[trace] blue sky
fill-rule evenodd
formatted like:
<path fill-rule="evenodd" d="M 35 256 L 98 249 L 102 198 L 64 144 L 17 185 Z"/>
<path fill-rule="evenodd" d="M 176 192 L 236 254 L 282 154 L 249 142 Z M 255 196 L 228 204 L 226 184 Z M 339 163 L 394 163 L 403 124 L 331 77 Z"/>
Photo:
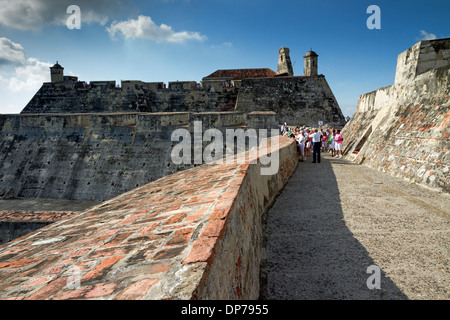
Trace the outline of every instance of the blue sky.
<path fill-rule="evenodd" d="M 0 0 L 0 113 L 19 113 L 45 81 L 51 80 L 48 67 L 58 61 L 64 68 L 65 75 L 76 75 L 83 81 L 115 80 L 119 84 L 121 80 L 163 81 L 190 80 L 198 81 L 218 69 L 251 68 L 270 68 L 276 72 L 279 47 L 289 47 L 295 75 L 303 75 L 303 56 L 311 47 L 319 56 L 319 73 L 324 74 L 345 116 L 355 113 L 359 95 L 363 94 L 394 83 L 397 55 L 421 40 L 450 37 L 450 2 L 446 0 L 425 1 L 333 0 L 290 0 L 158 0 L 148 1 L 126 0 Z M 66 12 L 68 5 L 77 5 L 81 12 L 81 29 L 68 29 L 67 20 L 71 15 Z M 366 21 L 373 14 L 365 12 L 370 5 L 377 5 L 381 12 L 381 29 L 367 29 Z"/>

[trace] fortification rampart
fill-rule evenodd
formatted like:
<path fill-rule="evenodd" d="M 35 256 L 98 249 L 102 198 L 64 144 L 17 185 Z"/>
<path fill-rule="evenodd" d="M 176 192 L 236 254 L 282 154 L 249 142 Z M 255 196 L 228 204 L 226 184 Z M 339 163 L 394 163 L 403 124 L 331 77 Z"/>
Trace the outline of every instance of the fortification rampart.
<path fill-rule="evenodd" d="M 258 152 L 259 157 L 278 152 L 280 167 L 274 175 L 261 175 L 262 162 L 203 165 L 170 175 L 127 192 L 85 211 L 54 223 L 25 236 L 0 246 L 0 298 L 5 299 L 238 299 L 257 299 L 259 295 L 259 267 L 262 256 L 262 222 L 264 214 L 297 165 L 297 151 L 293 140 L 280 136 L 278 148 Z M 269 145 L 275 145 L 271 138 Z"/>
<path fill-rule="evenodd" d="M 287 122 L 300 125 L 314 126 L 321 122 L 340 127 L 346 123 L 337 102 L 324 76 L 318 74 L 318 54 L 311 50 L 305 56 L 305 76 L 293 76 L 292 65 L 289 55 L 289 49 L 284 47 L 279 50 L 278 68 L 276 73 L 268 68 L 226 69 L 218 70 L 203 78 L 201 82 L 191 81 L 183 81 L 169 82 L 167 88 L 164 82 L 148 82 L 129 80 L 122 80 L 120 86 L 114 81 L 92 81 L 88 84 L 72 76 L 64 76 L 63 68 L 58 62 L 50 68 L 51 82 L 45 83 L 21 112 L 23 114 L 35 114 L 143 112 L 151 113 L 164 112 L 189 112 L 193 113 L 208 112 L 238 111 L 248 113 L 258 111 L 275 111 L 279 123 Z"/>
<path fill-rule="evenodd" d="M 234 109 L 238 89 L 218 85 L 213 87 L 210 84 L 204 88 L 194 81 L 170 82 L 167 89 L 163 82 L 122 81 L 120 87 L 116 86 L 116 81 L 93 81 L 88 84 L 81 82 L 74 82 L 44 83 L 32 99 L 22 111 L 21 114 L 66 113 L 98 113 L 103 112 L 107 113 L 118 112 L 185 112 L 230 111 Z"/>
<path fill-rule="evenodd" d="M 343 130 L 345 139 L 344 148 L 348 158 L 356 162 L 366 164 L 380 170 L 435 189 L 450 192 L 449 180 L 450 158 L 450 131 L 449 127 L 450 111 L 450 98 L 449 94 L 450 78 L 450 39 L 429 41 L 422 41 L 399 55 L 395 84 L 363 95 L 359 98 L 357 111 Z"/>
<path fill-rule="evenodd" d="M 247 113 L 257 111 L 272 111 L 277 114 L 279 123 L 286 122 L 307 125 L 316 125 L 320 121 L 336 126 L 343 126 L 345 121 L 339 106 L 324 76 L 319 74 L 314 76 L 282 76 L 262 78 L 248 78 L 241 80 L 206 80 L 199 84 L 194 81 L 170 82 L 168 88 L 164 88 L 164 83 L 147 83 L 139 81 L 122 81 L 121 87 L 117 87 L 114 81 L 98 81 L 92 82 L 88 85 L 83 82 L 71 82 L 45 83 L 20 114 L 69 113 L 111 113 L 134 112 L 156 113 L 161 112 L 189 112 L 193 113 L 208 112 L 238 111 Z"/>
<path fill-rule="evenodd" d="M 395 85 L 407 84 L 414 80 L 418 76 L 428 71 L 445 67 L 450 65 L 450 38 L 445 39 L 424 41 L 420 41 L 410 48 L 398 55 L 395 79 Z"/>
<path fill-rule="evenodd" d="M 195 166 L 194 161 L 187 164 L 175 165 L 171 158 L 171 151 L 178 141 L 172 141 L 172 133 L 179 128 L 185 128 L 193 134 L 194 121 L 199 121 L 207 128 L 215 128 L 225 133 L 227 129 L 241 128 L 268 129 L 277 128 L 276 115 L 272 112 L 246 113 L 238 112 L 190 113 L 166 113 L 64 114 L 40 114 L 0 115 L 1 150 L 0 183 L 0 197 L 44 198 L 103 201 L 162 177 Z"/>
<path fill-rule="evenodd" d="M 346 123 L 344 117 L 336 100 L 323 74 L 314 76 L 275 77 L 269 78 L 247 79 L 242 80 L 241 87 L 237 98 L 236 111 L 241 111 L 245 112 L 269 110 L 276 112 L 280 122 L 295 123 L 299 125 L 312 126 L 317 126 L 318 122 L 322 121 L 332 126 L 342 126 Z"/>

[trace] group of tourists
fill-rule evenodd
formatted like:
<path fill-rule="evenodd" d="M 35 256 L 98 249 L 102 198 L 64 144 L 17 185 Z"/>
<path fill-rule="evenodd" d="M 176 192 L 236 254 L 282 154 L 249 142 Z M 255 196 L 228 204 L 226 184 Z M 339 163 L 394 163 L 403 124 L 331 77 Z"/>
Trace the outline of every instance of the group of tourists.
<path fill-rule="evenodd" d="M 297 126 L 296 128 L 289 128 L 285 122 L 281 128 L 281 134 L 288 137 L 295 139 L 297 143 L 297 148 L 300 161 L 306 161 L 312 154 L 312 163 L 320 163 L 320 152 L 329 152 L 334 158 L 342 158 L 342 152 L 343 136 L 340 129 L 330 128 L 322 129 L 322 127 L 316 128 L 306 128 Z"/>

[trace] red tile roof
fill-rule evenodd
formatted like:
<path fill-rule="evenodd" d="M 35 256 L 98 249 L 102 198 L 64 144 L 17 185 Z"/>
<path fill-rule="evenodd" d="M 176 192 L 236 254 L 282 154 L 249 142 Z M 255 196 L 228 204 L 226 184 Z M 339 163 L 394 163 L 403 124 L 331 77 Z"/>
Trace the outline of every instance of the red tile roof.
<path fill-rule="evenodd" d="M 233 80 L 241 80 L 247 78 L 274 77 L 277 73 L 268 68 L 256 68 L 254 69 L 234 69 L 218 70 L 208 76 L 203 78 L 203 80 L 216 80 L 219 78 L 230 78 Z"/>

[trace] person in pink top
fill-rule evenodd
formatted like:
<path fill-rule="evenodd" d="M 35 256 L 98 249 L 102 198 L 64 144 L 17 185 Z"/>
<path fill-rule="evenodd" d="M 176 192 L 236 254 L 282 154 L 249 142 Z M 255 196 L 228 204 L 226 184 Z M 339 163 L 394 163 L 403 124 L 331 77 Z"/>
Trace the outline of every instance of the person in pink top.
<path fill-rule="evenodd" d="M 337 133 L 335 139 L 335 148 L 337 153 L 335 157 L 337 158 L 341 158 L 343 157 L 342 154 L 343 136 L 341 133 L 341 130 L 337 130 Z"/>
<path fill-rule="evenodd" d="M 322 152 L 326 152 L 328 147 L 328 138 L 326 133 L 325 130 L 322 130 Z"/>

